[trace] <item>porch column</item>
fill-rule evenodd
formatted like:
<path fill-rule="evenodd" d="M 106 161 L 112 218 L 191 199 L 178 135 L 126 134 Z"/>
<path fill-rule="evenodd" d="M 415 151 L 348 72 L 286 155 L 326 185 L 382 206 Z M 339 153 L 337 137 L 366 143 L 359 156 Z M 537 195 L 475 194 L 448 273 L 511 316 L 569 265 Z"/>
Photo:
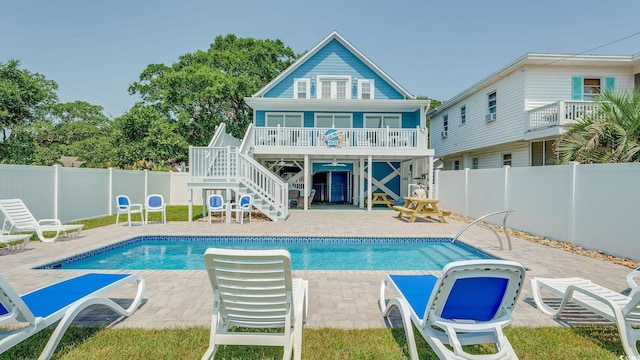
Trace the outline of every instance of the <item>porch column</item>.
<path fill-rule="evenodd" d="M 310 193 L 310 182 L 309 159 L 309 155 L 305 153 L 304 158 L 304 167 L 303 171 L 304 175 L 303 188 L 303 202 L 304 206 L 303 207 L 304 211 L 308 210 L 309 203 L 308 196 Z"/>
<path fill-rule="evenodd" d="M 367 210 L 370 211 L 372 210 L 372 156 L 368 154 L 368 161 L 367 159 L 368 164 L 367 177 Z"/>
<path fill-rule="evenodd" d="M 360 157 L 359 162 L 359 170 L 358 168 L 359 177 L 358 179 L 359 183 L 358 204 L 359 208 L 364 208 L 364 183 L 365 179 L 364 172 L 364 157 Z"/>

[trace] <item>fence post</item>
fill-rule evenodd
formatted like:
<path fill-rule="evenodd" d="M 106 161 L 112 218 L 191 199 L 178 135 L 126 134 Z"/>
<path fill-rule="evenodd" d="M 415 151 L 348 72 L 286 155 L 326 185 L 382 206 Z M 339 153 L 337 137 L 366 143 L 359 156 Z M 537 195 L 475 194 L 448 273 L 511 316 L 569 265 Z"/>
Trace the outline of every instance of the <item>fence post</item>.
<path fill-rule="evenodd" d="M 463 191 L 464 197 L 464 216 L 468 218 L 469 208 L 469 176 L 470 172 L 468 167 L 463 170 L 465 171 L 464 184 L 464 193 Z"/>
<path fill-rule="evenodd" d="M 113 210 L 112 212 L 113 206 L 112 202 L 113 200 L 113 168 L 109 166 L 108 171 L 108 187 L 109 185 L 108 193 L 109 199 L 108 197 L 108 202 L 107 202 L 109 207 L 108 209 L 108 213 L 110 216 L 113 215 Z"/>
<path fill-rule="evenodd" d="M 510 165 L 506 165 L 505 167 L 504 165 L 504 195 L 503 193 L 504 199 L 503 197 L 504 203 L 504 210 L 509 210 L 509 188 L 508 184 L 509 180 L 509 175 Z"/>
<path fill-rule="evenodd" d="M 60 166 L 59 164 L 55 164 L 54 166 L 53 164 L 54 170 L 54 186 L 53 184 L 54 190 L 54 201 L 53 208 L 54 206 L 53 212 L 54 210 L 53 218 L 55 219 L 59 219 L 59 172 Z"/>
<path fill-rule="evenodd" d="M 576 215 L 575 217 L 576 209 L 576 203 L 575 205 L 576 197 L 576 185 L 577 171 L 579 162 L 574 161 L 570 163 L 570 170 L 571 174 L 570 179 L 570 209 L 568 225 L 568 242 L 571 244 L 575 244 L 576 220 Z"/>
<path fill-rule="evenodd" d="M 144 200 L 146 205 L 146 199 L 148 195 L 148 170 L 146 169 L 144 169 Z"/>

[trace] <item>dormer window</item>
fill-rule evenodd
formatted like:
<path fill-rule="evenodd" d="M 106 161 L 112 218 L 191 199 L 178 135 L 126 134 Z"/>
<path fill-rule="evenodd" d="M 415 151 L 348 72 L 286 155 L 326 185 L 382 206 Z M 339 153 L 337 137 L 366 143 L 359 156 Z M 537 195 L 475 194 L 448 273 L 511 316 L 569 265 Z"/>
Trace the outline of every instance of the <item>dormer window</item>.
<path fill-rule="evenodd" d="M 294 99 L 309 99 L 310 97 L 310 79 L 296 79 L 294 82 Z"/>
<path fill-rule="evenodd" d="M 351 99 L 351 93 L 349 85 L 351 79 L 347 76 L 322 76 L 318 78 L 319 84 L 318 99 Z"/>
<path fill-rule="evenodd" d="M 358 79 L 358 99 L 374 99 L 374 90 L 373 81 L 371 80 Z"/>

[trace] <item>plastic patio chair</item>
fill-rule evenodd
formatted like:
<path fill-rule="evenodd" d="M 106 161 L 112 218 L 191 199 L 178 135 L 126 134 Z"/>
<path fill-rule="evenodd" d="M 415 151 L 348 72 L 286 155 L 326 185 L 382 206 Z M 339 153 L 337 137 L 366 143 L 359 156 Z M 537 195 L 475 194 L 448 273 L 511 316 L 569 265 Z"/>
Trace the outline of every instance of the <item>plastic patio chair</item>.
<path fill-rule="evenodd" d="M 163 196 L 159 194 L 152 194 L 147 196 L 145 207 L 146 219 L 145 221 L 148 225 L 149 221 L 149 212 L 160 212 L 162 215 L 162 224 L 166 223 L 166 205 Z"/>
<path fill-rule="evenodd" d="M 214 213 L 220 213 L 221 222 L 223 222 L 227 211 L 227 205 L 224 201 L 222 195 L 217 194 L 209 195 L 207 200 L 208 212 L 209 216 L 208 223 L 211 224 L 211 218 Z"/>
<path fill-rule="evenodd" d="M 251 222 L 252 197 L 251 195 L 243 195 L 240 199 L 240 200 L 235 210 L 237 219 L 240 219 L 240 222 L 243 223 L 244 215 L 246 213 L 248 213 L 249 217 L 249 222 Z"/>
<path fill-rule="evenodd" d="M 127 214 L 128 226 L 131 227 L 131 214 L 139 213 L 140 215 L 141 223 L 144 225 L 143 207 L 142 204 L 132 204 L 128 196 L 124 195 L 118 195 L 116 198 L 117 203 L 116 226 L 118 225 L 120 214 Z"/>

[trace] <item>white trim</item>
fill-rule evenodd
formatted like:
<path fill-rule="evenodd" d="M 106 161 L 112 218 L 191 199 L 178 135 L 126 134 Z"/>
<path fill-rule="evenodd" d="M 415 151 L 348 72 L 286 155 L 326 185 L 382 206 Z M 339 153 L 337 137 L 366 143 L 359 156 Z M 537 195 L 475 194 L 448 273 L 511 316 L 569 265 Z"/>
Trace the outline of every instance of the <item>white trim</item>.
<path fill-rule="evenodd" d="M 352 97 L 352 85 L 351 87 L 352 80 L 351 76 L 345 75 L 318 75 L 316 82 L 316 99 L 324 99 L 322 96 L 322 83 L 329 81 L 331 82 L 331 90 L 330 88 L 331 95 L 330 99 L 335 100 L 350 100 Z M 345 98 L 341 99 L 337 97 L 338 91 L 337 86 L 338 82 L 342 82 L 346 82 L 345 94 Z"/>
<path fill-rule="evenodd" d="M 365 83 L 370 85 L 370 94 L 369 92 L 370 98 L 366 100 L 371 100 L 375 99 L 375 91 L 374 80 L 372 79 L 358 79 L 357 82 L 357 97 L 358 99 L 362 99 L 362 88 Z"/>

